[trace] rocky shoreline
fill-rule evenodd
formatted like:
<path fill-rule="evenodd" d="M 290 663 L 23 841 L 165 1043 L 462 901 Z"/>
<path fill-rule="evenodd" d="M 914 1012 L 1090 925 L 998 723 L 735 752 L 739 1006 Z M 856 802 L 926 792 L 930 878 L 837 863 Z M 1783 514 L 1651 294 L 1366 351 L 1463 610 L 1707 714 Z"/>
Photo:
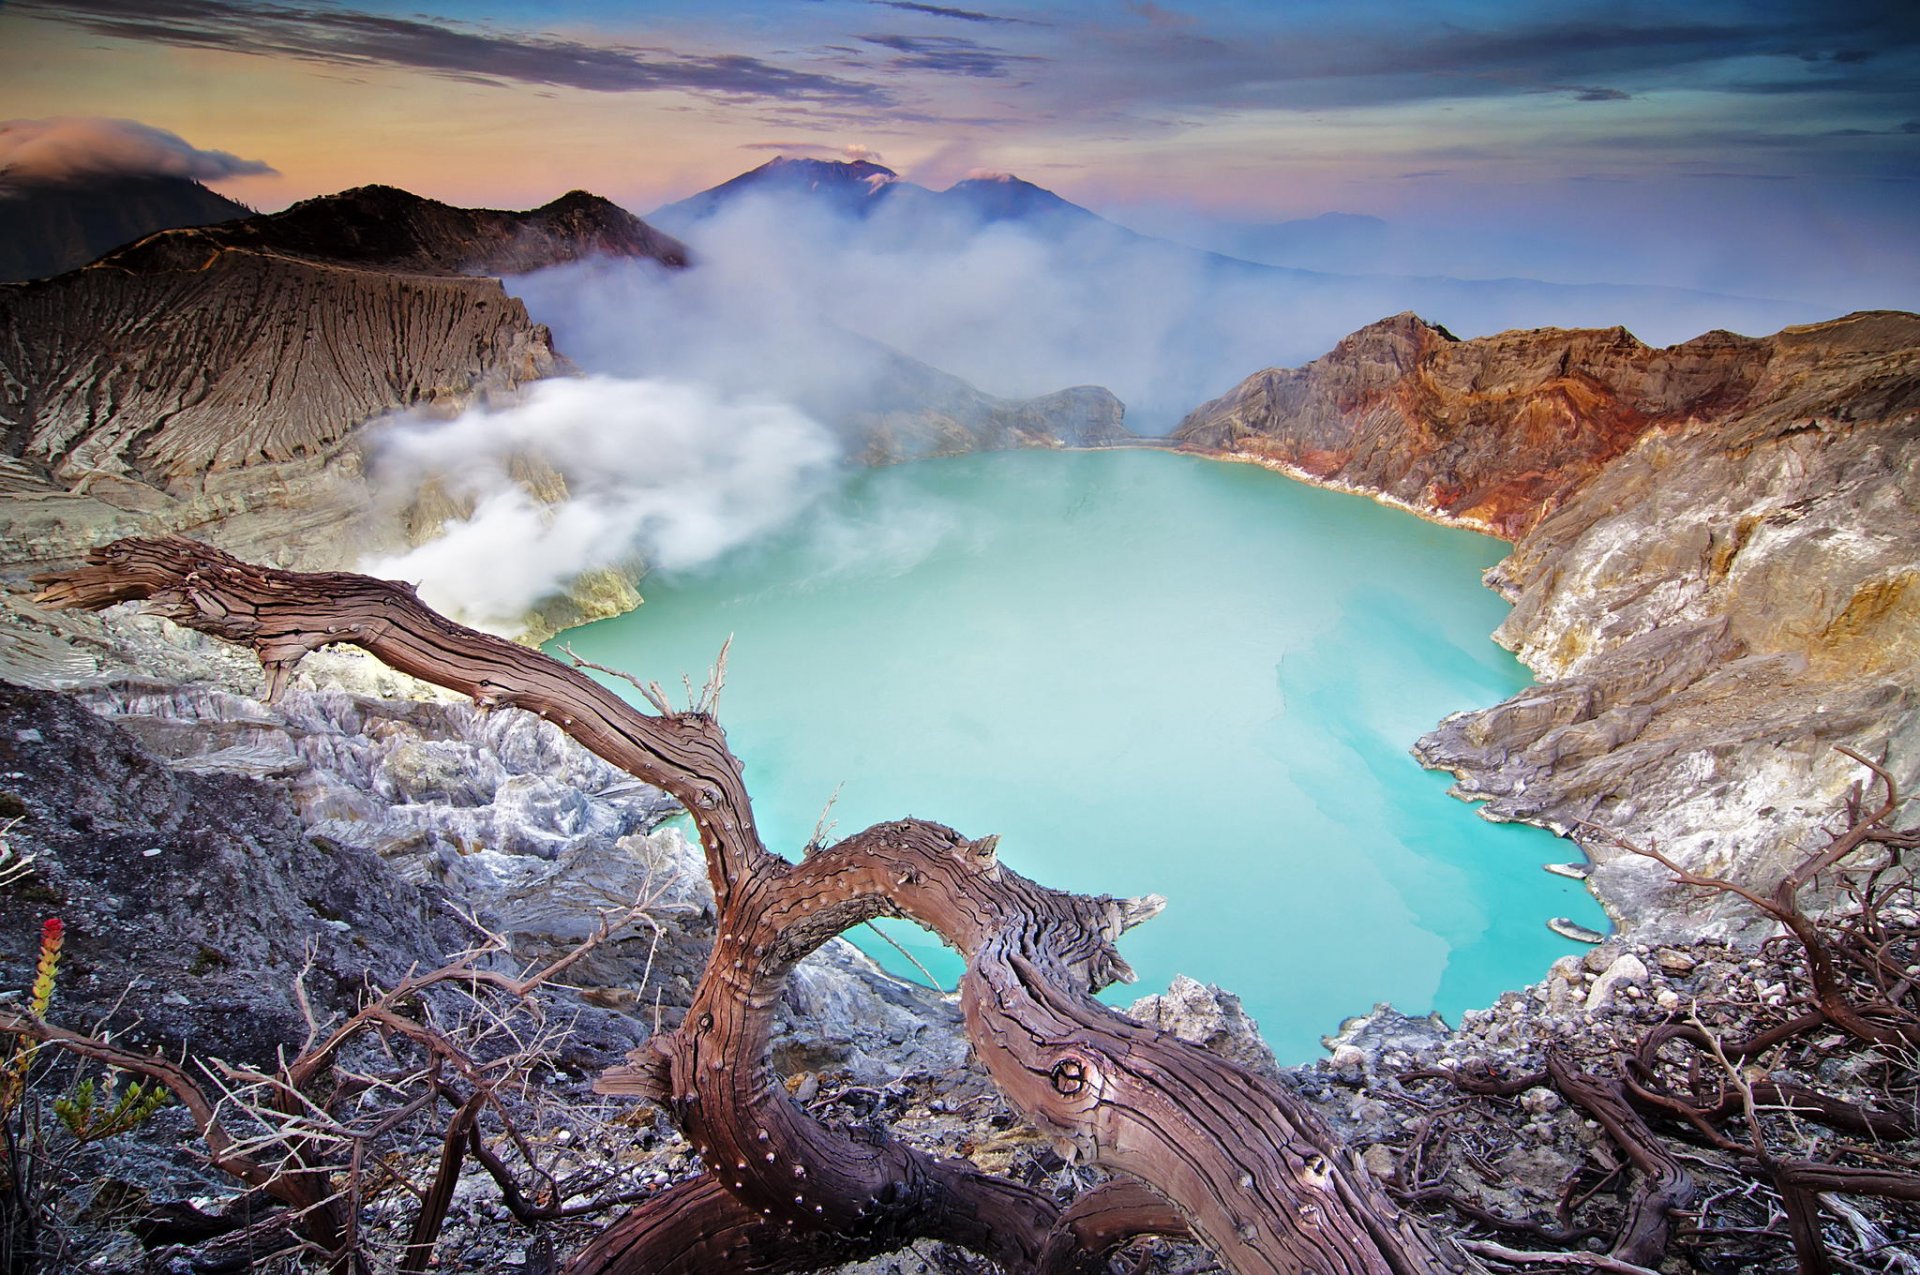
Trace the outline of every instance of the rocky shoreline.
<path fill-rule="evenodd" d="M 1500 705 L 1452 716 L 1414 746 L 1421 763 L 1456 775 L 1456 791 L 1489 818 L 1533 823 L 1575 840 L 1594 864 L 1589 886 L 1622 929 L 1656 939 L 1753 934 L 1754 924 L 1738 907 L 1674 890 L 1665 871 L 1621 844 L 1656 845 L 1687 867 L 1766 887 L 1815 839 L 1847 788 L 1866 774 L 1840 747 L 1883 761 L 1909 792 L 1920 782 L 1920 473 L 1920 316 L 1872 311 L 1755 340 L 1718 332 L 1660 351 L 1621 332 L 1514 332 L 1464 343 L 1408 314 L 1372 325 L 1306 368 L 1265 371 L 1187 417 L 1175 438 L 1204 454 L 1247 461 L 1511 539 L 1514 551 L 1486 579 L 1515 609 L 1494 636 L 1533 669 L 1538 683 Z"/>

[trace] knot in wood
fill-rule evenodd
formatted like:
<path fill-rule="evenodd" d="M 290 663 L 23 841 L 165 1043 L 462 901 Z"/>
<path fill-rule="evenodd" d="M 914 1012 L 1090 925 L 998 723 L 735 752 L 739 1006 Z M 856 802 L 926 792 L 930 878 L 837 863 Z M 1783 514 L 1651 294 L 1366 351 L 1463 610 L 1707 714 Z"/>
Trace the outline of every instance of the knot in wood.
<path fill-rule="evenodd" d="M 1302 1183 L 1310 1187 L 1323 1189 L 1328 1185 L 1332 1172 L 1332 1167 L 1326 1156 L 1316 1153 L 1307 1157 L 1302 1167 L 1299 1177 Z"/>
<path fill-rule="evenodd" d="M 711 1012 L 703 1012 L 698 1019 L 698 1029 L 702 1032 L 706 1032 L 711 1030 L 714 1024 L 714 1017 Z"/>
<path fill-rule="evenodd" d="M 1080 1093 L 1087 1087 L 1089 1076 L 1087 1064 L 1081 1058 L 1069 1057 L 1056 1062 L 1049 1074 L 1052 1085 L 1055 1091 L 1065 1096 L 1072 1096 Z"/>

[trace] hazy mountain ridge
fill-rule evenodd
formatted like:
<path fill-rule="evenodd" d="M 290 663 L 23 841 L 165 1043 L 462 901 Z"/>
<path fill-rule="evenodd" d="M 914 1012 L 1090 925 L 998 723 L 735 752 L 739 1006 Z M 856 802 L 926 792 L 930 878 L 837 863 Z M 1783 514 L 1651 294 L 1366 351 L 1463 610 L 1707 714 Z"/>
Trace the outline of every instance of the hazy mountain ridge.
<path fill-rule="evenodd" d="M 447 419 L 475 405 L 510 410 L 540 381 L 577 370 L 499 279 L 487 276 L 619 260 L 674 274 L 689 260 L 682 244 L 606 201 L 577 191 L 527 213 L 461 209 L 376 185 L 229 224 L 162 231 L 63 276 L 0 288 L 0 524 L 7 532 L 0 568 L 17 572 L 72 559 L 93 543 L 132 533 L 186 530 L 242 554 L 311 567 L 354 567 L 370 555 L 395 554 L 473 516 L 486 491 L 416 473 L 405 492 L 370 485 L 363 424 L 403 409 Z M 884 347 L 852 339 L 859 357 L 832 361 L 840 393 L 822 398 L 849 456 L 872 464 L 986 448 L 1127 438 L 1120 402 L 1092 386 L 1029 398 L 999 398 Z M 536 608 L 546 624 L 573 623 L 635 605 L 633 552 L 618 553 L 618 569 L 577 568 L 557 598 Z M 544 457 L 538 444 L 502 462 L 517 492 L 552 510 L 576 498 L 559 455 Z M 605 401 L 590 427 L 601 434 L 623 407 Z M 685 381 L 686 369 L 668 366 L 659 375 Z M 673 329 L 679 316 L 664 313 L 655 327 Z"/>
<path fill-rule="evenodd" d="M 796 196 L 860 220 L 896 214 L 904 219 L 947 222 L 950 229 L 977 228 L 999 221 L 1031 221 L 1054 218 L 1079 225 L 1098 225 L 1127 237 L 1135 234 L 1049 191 L 1009 174 L 971 175 L 938 192 L 900 177 L 895 171 L 868 160 L 828 161 L 782 156 L 718 185 L 652 211 L 648 219 L 683 234 L 747 197 Z"/>
<path fill-rule="evenodd" d="M 161 176 L 117 176 L 58 181 L 18 181 L 0 171 L 0 283 L 49 277 L 78 267 L 157 231 L 252 217 L 252 210 L 190 179 Z"/>
<path fill-rule="evenodd" d="M 1602 829 L 1660 848 L 1686 865 L 1766 889 L 1809 844 L 1862 768 L 1834 751 L 1840 744 L 1885 761 L 1908 793 L 1920 778 L 1920 315 L 1871 311 L 1754 340 L 1717 332 L 1663 350 L 1644 346 L 1620 330 L 1517 332 L 1463 343 L 1407 314 L 1367 328 L 1307 367 L 1262 371 L 1188 417 L 1179 436 L 1195 449 L 1275 465 L 1312 481 L 1381 495 L 1426 514 L 1508 535 L 1515 549 L 1488 577 L 1515 607 L 1496 636 L 1532 668 L 1541 683 L 1500 705 L 1451 717 L 1417 746 L 1422 761 L 1454 772 L 1491 817 L 1533 821 L 1575 836 L 1597 862 L 1596 892 L 1623 921 L 1660 933 L 1696 935 L 1752 922 L 1722 900 L 1676 889 L 1665 870 L 1620 848 Z"/>
<path fill-rule="evenodd" d="M 1461 335 L 1477 337 L 1514 329 L 1623 325 L 1659 345 L 1715 329 L 1757 334 L 1829 316 L 1826 308 L 1676 288 L 1610 283 L 1564 284 L 1524 278 L 1467 279 L 1384 271 L 1340 273 L 1262 264 L 1136 232 L 1014 176 L 978 176 L 936 193 L 871 164 L 781 159 L 654 213 L 709 258 L 747 270 L 771 293 L 791 292 L 813 298 L 833 323 L 878 339 L 1002 395 L 1018 397 L 1073 383 L 1105 385 L 1126 402 L 1135 432 L 1165 434 L 1195 404 L 1264 362 L 1304 362 L 1383 315 L 1410 311 L 1433 316 Z"/>
<path fill-rule="evenodd" d="M 539 208 L 523 211 L 459 208 L 388 186 L 369 185 L 297 203 L 282 212 L 154 236 L 113 255 L 100 264 L 137 272 L 192 266 L 214 252 L 240 250 L 297 257 L 327 264 L 435 274 L 517 274 L 593 256 L 652 260 L 672 269 L 688 264 L 683 244 L 605 199 L 576 189 Z"/>

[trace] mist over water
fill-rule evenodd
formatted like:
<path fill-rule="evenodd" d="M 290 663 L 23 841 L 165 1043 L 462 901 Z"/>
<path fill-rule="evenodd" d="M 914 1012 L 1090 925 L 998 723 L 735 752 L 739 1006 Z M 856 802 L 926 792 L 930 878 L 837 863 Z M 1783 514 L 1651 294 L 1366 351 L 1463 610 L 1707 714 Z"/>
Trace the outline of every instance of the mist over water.
<path fill-rule="evenodd" d="M 1308 362 L 1355 328 L 1410 308 L 1464 336 L 1515 326 L 1625 323 L 1651 342 L 1675 342 L 1717 325 L 1755 333 L 1822 315 L 1808 308 L 1661 289 L 1557 286 L 1526 280 L 1446 280 L 1272 269 L 1139 235 L 1055 200 L 1035 216 L 981 219 L 919 188 L 905 187 L 864 216 L 789 192 L 747 195 L 688 227 L 695 266 L 675 272 L 648 261 L 580 261 L 508 281 L 586 377 L 535 384 L 516 407 L 474 410 L 451 422 L 406 417 L 376 430 L 372 476 L 382 499 L 403 504 L 430 478 L 455 506 L 440 538 L 409 553 L 364 563 L 365 570 L 418 582 L 423 596 L 469 622 L 504 632 L 584 570 L 618 564 L 691 565 L 780 526 L 820 496 L 835 465 L 862 457 L 876 420 L 937 414 L 956 374 L 986 393 L 1016 399 L 1092 383 L 1116 392 L 1136 433 L 1166 433 L 1190 410 L 1263 367 Z M 557 486 L 528 479 L 542 468 L 560 475 Z"/>
<path fill-rule="evenodd" d="M 430 483 L 454 505 L 472 512 L 448 520 L 440 535 L 403 554 L 370 559 L 361 568 L 371 574 L 414 582 L 427 604 L 469 624 L 513 633 L 529 610 L 582 572 L 642 560 L 666 571 L 696 565 L 783 523 L 829 486 L 841 449 L 828 430 L 786 402 L 749 397 L 728 398 L 707 387 L 659 380 L 592 376 L 536 382 L 511 407 L 475 409 L 449 421 L 402 415 L 372 431 L 370 477 L 384 500 L 405 503 Z"/>
<path fill-rule="evenodd" d="M 1388 999 L 1407 1012 L 1459 1013 L 1533 979 L 1572 946 L 1543 927 L 1550 914 L 1605 924 L 1583 888 L 1538 870 L 1569 848 L 1543 831 L 1486 824 L 1408 756 L 1408 744 L 1447 712 L 1487 704 L 1527 684 L 1526 671 L 1487 638 L 1505 607 L 1477 578 L 1503 551 L 1499 543 L 1249 468 L 1160 453 L 1022 453 L 926 462 L 857 475 L 775 535 L 725 554 L 703 569 L 651 576 L 639 611 L 565 635 L 582 656 L 673 685 L 681 671 L 699 678 L 729 633 L 735 637 L 720 715 L 739 754 L 770 846 L 797 855 L 834 792 L 838 835 L 905 813 L 941 820 L 972 836 L 1000 833 L 1003 860 L 1044 883 L 1098 893 L 1167 895 L 1168 910 L 1122 942 L 1142 981 L 1112 997 L 1124 1003 L 1183 972 L 1241 993 L 1283 1059 L 1307 1059 L 1342 1018 Z M 889 924 L 949 988 L 958 962 L 913 927 Z M 911 967 L 875 940 L 867 948 L 902 973 Z"/>
<path fill-rule="evenodd" d="M 741 196 L 702 221 L 670 228 L 687 238 L 696 267 L 679 273 L 631 262 L 579 262 L 520 279 L 512 285 L 573 358 L 596 371 L 715 380 L 783 395 L 831 421 L 835 401 L 854 402 L 883 367 L 862 343 L 876 343 L 963 377 L 991 395 L 1029 397 L 1076 385 L 1104 385 L 1127 405 L 1129 426 L 1139 433 L 1165 434 L 1189 411 L 1262 368 L 1307 363 L 1357 328 L 1409 309 L 1463 337 L 1534 326 L 1626 326 L 1654 345 L 1679 342 L 1718 326 L 1758 335 L 1829 314 L 1813 306 L 1668 288 L 1554 284 L 1521 278 L 1461 280 L 1366 269 L 1364 255 L 1332 273 L 1255 264 L 1140 235 L 1078 209 L 982 222 L 928 207 L 933 198 L 892 197 L 862 217 L 787 189 Z"/>

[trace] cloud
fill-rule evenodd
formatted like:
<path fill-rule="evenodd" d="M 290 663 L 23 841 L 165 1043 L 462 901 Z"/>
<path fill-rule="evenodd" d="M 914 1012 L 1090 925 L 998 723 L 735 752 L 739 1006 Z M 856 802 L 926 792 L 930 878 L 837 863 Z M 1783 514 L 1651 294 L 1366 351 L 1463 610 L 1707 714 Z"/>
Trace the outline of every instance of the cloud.
<path fill-rule="evenodd" d="M 840 451 L 828 430 L 790 406 L 773 401 L 730 398 L 708 388 L 662 380 L 594 376 L 538 382 L 514 407 L 477 409 L 445 422 L 403 416 L 373 430 L 370 475 L 383 500 L 408 502 L 428 480 L 473 511 L 449 523 L 441 536 L 411 551 L 361 564 L 371 574 L 414 582 L 426 602 L 472 624 L 510 632 L 537 602 L 559 593 L 578 573 L 640 559 L 660 571 L 691 569 L 789 520 L 829 486 Z M 565 497 L 550 504 L 534 498 L 522 481 L 535 463 L 559 473 Z"/>
<path fill-rule="evenodd" d="M 663 49 L 589 43 L 340 8 L 274 3 L 270 0 L 15 0 L 15 10 L 117 38 L 265 56 L 289 57 L 331 65 L 405 67 L 468 82 L 495 85 L 511 82 L 610 92 L 677 90 L 735 98 L 775 98 L 883 105 L 892 98 L 881 86 L 781 66 L 744 54 L 685 54 Z"/>
<path fill-rule="evenodd" d="M 227 152 L 197 148 L 175 133 L 132 120 L 96 117 L 55 117 L 0 121 L 0 175 L 15 180 L 56 181 L 95 176 L 165 176 L 211 182 L 238 177 L 275 174 L 275 170 L 264 162 L 245 159 Z"/>
<path fill-rule="evenodd" d="M 1618 101 L 1631 100 L 1632 95 L 1621 90 L 1602 87 L 1577 87 L 1571 89 L 1576 95 L 1576 100 L 1586 102 Z"/>
<path fill-rule="evenodd" d="M 820 143 L 793 141 L 761 141 L 740 143 L 737 148 L 750 150 L 781 153 L 793 155 L 812 154 L 838 154 L 838 148 Z"/>
<path fill-rule="evenodd" d="M 943 73 L 988 78 L 1004 77 L 1012 64 L 1044 60 L 1033 56 L 1013 54 L 981 44 L 965 37 L 947 36 L 914 36 L 887 34 L 871 34 L 858 37 L 863 42 L 895 51 L 901 55 L 890 60 L 888 66 L 897 69 L 928 70 Z"/>
<path fill-rule="evenodd" d="M 1152 25 L 1164 29 L 1174 29 L 1196 26 L 1199 20 L 1193 16 L 1165 8 L 1148 0 L 1129 0 L 1125 7 L 1128 11 Z"/>
<path fill-rule="evenodd" d="M 1016 18 L 957 8 L 920 3 L 909 0 L 873 0 L 874 4 L 903 11 L 975 23 L 1011 25 L 1038 25 L 1027 19 Z"/>
<path fill-rule="evenodd" d="M 1198 22 L 1145 3 L 1073 33 L 1073 57 L 1061 55 L 1034 91 L 1050 109 L 1087 120 L 1117 114 L 1138 122 L 1158 112 L 1334 109 L 1506 97 L 1548 91 L 1637 95 L 1669 88 L 1724 97 L 1761 93 L 1787 93 L 1903 103 L 1913 101 L 1920 78 L 1920 9 L 1861 0 L 1761 14 L 1757 5 L 1622 12 L 1576 1 L 1547 10 L 1516 5 L 1443 20 L 1409 13 L 1382 24 L 1368 6 L 1219 6 Z M 1865 46 L 1877 50 L 1870 60 L 1854 56 Z"/>

